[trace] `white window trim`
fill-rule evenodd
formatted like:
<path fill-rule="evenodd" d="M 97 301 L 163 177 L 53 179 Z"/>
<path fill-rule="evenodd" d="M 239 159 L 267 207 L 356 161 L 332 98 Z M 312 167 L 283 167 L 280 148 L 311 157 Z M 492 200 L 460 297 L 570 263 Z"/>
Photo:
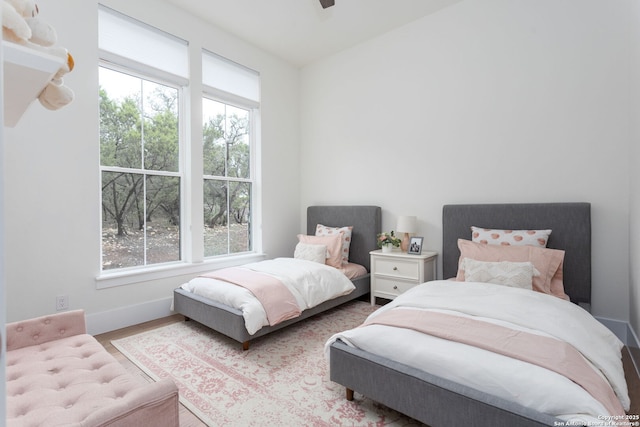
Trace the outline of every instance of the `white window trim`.
<path fill-rule="evenodd" d="M 148 81 L 172 87 L 178 91 L 178 101 L 180 105 L 178 109 L 179 137 L 180 148 L 179 153 L 179 172 L 149 170 L 138 168 L 129 168 L 99 165 L 100 173 L 105 172 L 118 172 L 133 173 L 145 175 L 171 176 L 180 178 L 181 204 L 181 212 L 188 212 L 188 207 L 184 194 L 187 185 L 186 160 L 183 148 L 187 145 L 185 128 L 182 124 L 186 115 L 184 111 L 186 87 L 180 83 L 181 78 L 165 73 L 159 73 L 155 68 L 147 67 L 147 72 L 135 67 L 130 68 L 126 65 L 115 64 L 100 58 L 98 62 L 98 66 L 133 76 Z M 96 278 L 96 282 L 118 276 L 135 276 L 137 271 L 141 273 L 146 273 L 152 270 L 156 270 L 155 266 L 165 266 L 169 267 L 183 264 L 187 258 L 185 256 L 187 249 L 186 245 L 192 243 L 190 238 L 185 239 L 188 228 L 185 221 L 181 219 L 180 230 L 181 237 L 180 248 L 181 260 L 173 262 L 137 266 L 111 270 L 102 270 L 102 225 L 100 228 L 100 261 L 99 266 L 100 272 Z M 102 210 L 100 210 L 100 223 L 102 224 Z"/>
<path fill-rule="evenodd" d="M 210 99 L 218 101 L 234 106 L 250 110 L 253 112 L 254 110 L 258 110 L 260 105 L 258 102 L 221 90 L 209 87 L 210 86 L 204 86 L 204 91 L 202 95 Z"/>
<path fill-rule="evenodd" d="M 155 280 L 169 279 L 180 276 L 193 275 L 223 268 L 231 267 L 253 262 L 261 261 L 267 258 L 265 254 L 255 252 L 220 256 L 213 258 L 207 258 L 203 263 L 195 263 L 181 262 L 157 264 L 143 267 L 132 267 L 127 269 L 109 270 L 104 271 L 95 279 L 96 285 L 96 289 L 104 289 Z M 182 283 L 177 283 L 177 287 Z"/>
<path fill-rule="evenodd" d="M 259 212 L 258 206 L 262 206 L 257 201 L 262 199 L 256 198 L 256 194 L 259 187 L 258 183 L 260 178 L 257 162 L 257 150 L 259 138 L 259 104 L 254 101 L 205 86 L 201 98 L 201 103 L 204 98 L 239 108 L 248 110 L 250 118 L 250 136 L 249 140 L 250 150 L 250 178 L 225 177 L 221 177 L 209 175 L 200 172 L 200 178 L 202 182 L 206 179 L 211 180 L 241 182 L 250 182 L 252 187 L 251 202 L 251 227 L 250 232 L 252 250 L 244 253 L 260 253 L 262 249 L 262 245 L 261 238 L 257 238 L 260 228 L 258 225 L 258 218 L 261 218 L 261 212 Z M 220 257 L 233 257 L 239 254 L 226 253 L 222 255 L 204 256 L 204 261 Z"/>
<path fill-rule="evenodd" d="M 174 262 L 102 271 L 101 260 L 99 264 L 100 273 L 95 277 L 96 290 L 192 275 L 218 269 L 235 266 L 266 259 L 267 255 L 262 252 L 262 213 L 261 166 L 258 162 L 261 157 L 261 131 L 260 102 L 204 85 L 201 81 L 201 73 L 193 71 L 201 66 L 201 59 L 202 49 L 187 42 L 191 71 L 193 82 L 185 78 L 100 49 L 98 65 L 159 83 L 179 86 L 180 92 L 180 136 L 185 139 L 180 151 L 181 173 L 181 184 L 184 218 L 181 222 L 182 244 L 182 260 Z M 251 110 L 251 142 L 252 222 L 251 226 L 252 250 L 248 252 L 221 255 L 203 258 L 193 246 L 193 233 L 204 233 L 202 220 L 194 222 L 193 215 L 201 216 L 203 211 L 193 212 L 198 209 L 193 202 L 193 191 L 199 189 L 194 179 L 203 180 L 202 169 L 194 171 L 190 152 L 201 145 L 201 136 L 193 138 L 198 129 L 194 121 L 202 123 L 202 113 L 196 104 L 201 104 L 203 96 Z M 99 239 L 102 251 L 102 237 L 100 232 Z"/>
<path fill-rule="evenodd" d="M 136 76 L 150 80 L 158 80 L 164 82 L 169 82 L 173 85 L 178 86 L 183 88 L 188 86 L 189 80 L 183 77 L 159 69 L 104 50 L 99 50 L 99 65 L 113 70 L 130 74 L 135 73 Z"/>
<path fill-rule="evenodd" d="M 233 181 L 252 182 L 252 221 L 251 226 L 252 250 L 247 252 L 204 257 L 201 261 L 192 259 L 193 243 L 191 236 L 192 228 L 187 219 L 182 223 L 181 232 L 183 238 L 181 251 L 183 260 L 179 261 L 109 270 L 101 270 L 99 275 L 95 278 L 96 289 L 105 289 L 155 280 L 169 279 L 180 276 L 191 275 L 266 259 L 266 255 L 262 253 L 261 228 L 260 191 L 259 138 L 259 104 L 251 100 L 207 87 L 205 92 L 200 96 L 200 103 L 203 96 L 230 105 L 250 110 L 252 135 L 250 139 L 251 159 L 251 179 L 233 178 Z M 185 109 L 188 87 L 178 87 L 174 76 L 158 76 L 157 70 L 149 68 L 145 71 L 137 67 L 130 68 L 101 59 L 98 65 L 115 71 L 122 72 L 147 80 L 176 87 L 180 91 L 181 115 L 179 119 L 181 138 L 186 138 L 187 132 L 185 128 L 187 120 L 182 117 L 188 115 Z M 160 175 L 177 176 L 181 177 L 181 188 L 183 192 L 183 212 L 188 215 L 193 214 L 187 195 L 190 179 L 188 179 L 190 166 L 186 165 L 186 154 L 181 146 L 180 154 L 181 172 L 164 172 Z M 128 171 L 128 168 L 100 166 L 101 171 Z M 140 173 L 139 169 L 132 169 L 131 172 Z M 145 173 L 154 174 L 158 171 L 147 171 Z M 204 179 L 204 175 L 200 171 L 200 180 Z M 162 77 L 169 77 L 168 81 Z"/>

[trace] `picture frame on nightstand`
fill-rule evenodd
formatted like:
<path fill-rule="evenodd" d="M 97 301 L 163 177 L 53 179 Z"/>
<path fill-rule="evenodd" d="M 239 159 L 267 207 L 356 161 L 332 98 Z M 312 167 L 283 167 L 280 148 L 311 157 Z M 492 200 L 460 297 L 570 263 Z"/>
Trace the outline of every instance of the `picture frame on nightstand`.
<path fill-rule="evenodd" d="M 408 254 L 419 255 L 420 255 L 422 251 L 423 237 L 411 237 L 410 240 L 407 251 Z"/>

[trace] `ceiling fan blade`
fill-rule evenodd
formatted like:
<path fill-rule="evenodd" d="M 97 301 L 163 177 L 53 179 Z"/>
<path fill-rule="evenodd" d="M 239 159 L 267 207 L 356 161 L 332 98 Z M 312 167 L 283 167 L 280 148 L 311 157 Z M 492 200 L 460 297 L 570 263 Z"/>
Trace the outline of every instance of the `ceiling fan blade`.
<path fill-rule="evenodd" d="M 325 9 L 327 8 L 335 5 L 335 0 L 320 0 L 321 6 L 322 4 L 323 9 Z"/>

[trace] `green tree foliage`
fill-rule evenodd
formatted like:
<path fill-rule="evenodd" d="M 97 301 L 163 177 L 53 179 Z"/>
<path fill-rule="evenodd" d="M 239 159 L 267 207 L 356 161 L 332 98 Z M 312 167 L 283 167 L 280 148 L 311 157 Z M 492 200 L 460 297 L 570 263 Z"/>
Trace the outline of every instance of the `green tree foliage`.
<path fill-rule="evenodd" d="M 148 171 L 164 171 L 175 172 L 179 171 L 179 145 L 177 104 L 177 90 L 156 85 L 149 96 L 142 103 L 139 95 L 128 96 L 121 101 L 110 99 L 106 90 L 100 88 L 100 131 L 101 165 L 125 169 L 121 171 L 104 171 L 102 179 L 102 199 L 103 217 L 106 222 L 115 222 L 118 236 L 126 235 L 128 226 L 143 229 L 145 222 L 151 221 L 155 213 L 160 212 L 172 224 L 179 224 L 180 205 L 179 182 L 178 178 L 155 175 L 144 173 Z M 146 199 L 142 188 L 146 179 Z"/>
<path fill-rule="evenodd" d="M 149 170 L 160 170 L 177 172 L 179 169 L 179 146 L 177 102 L 177 91 L 168 91 L 157 88 L 154 92 L 152 98 L 145 104 L 144 137 L 145 159 L 145 168 Z"/>
<path fill-rule="evenodd" d="M 139 80 L 141 89 L 123 98 L 109 97 L 109 88 L 100 88 L 100 161 L 104 169 L 102 173 L 102 192 L 103 228 L 114 229 L 115 236 L 122 238 L 134 232 L 143 231 L 152 223 L 165 224 L 178 229 L 180 224 L 181 190 L 180 178 L 170 174 L 180 172 L 178 90 L 143 80 Z M 203 127 L 203 173 L 206 178 L 204 188 L 204 221 L 209 228 L 228 227 L 230 221 L 236 224 L 246 224 L 250 217 L 251 183 L 243 181 L 250 178 L 249 111 L 220 104 L 226 113 L 213 116 Z M 231 252 L 248 250 L 248 236 L 234 250 L 232 241 Z"/>
<path fill-rule="evenodd" d="M 229 107 L 224 114 L 218 114 L 203 125 L 203 166 L 205 176 L 213 177 L 240 178 L 250 178 L 250 147 L 248 142 L 249 130 L 248 111 Z M 249 216 L 250 196 L 250 185 L 228 180 L 206 179 L 204 187 L 204 206 L 205 222 L 209 227 L 226 226 L 231 216 L 235 223 L 241 224 L 247 221 Z M 227 204 L 227 198 L 230 204 L 230 210 Z"/>
<path fill-rule="evenodd" d="M 135 99 L 127 98 L 122 102 L 118 103 L 110 99 L 105 90 L 100 89 L 100 132 L 101 164 L 107 166 L 113 166 L 125 168 L 139 168 L 141 164 L 141 147 L 140 142 L 142 126 L 137 106 Z M 142 176 L 123 172 L 103 172 L 102 181 L 102 197 L 103 219 L 115 221 L 117 228 L 117 235 L 125 235 L 127 218 L 133 207 L 140 206 L 141 202 L 138 197 L 141 192 L 141 183 Z"/>

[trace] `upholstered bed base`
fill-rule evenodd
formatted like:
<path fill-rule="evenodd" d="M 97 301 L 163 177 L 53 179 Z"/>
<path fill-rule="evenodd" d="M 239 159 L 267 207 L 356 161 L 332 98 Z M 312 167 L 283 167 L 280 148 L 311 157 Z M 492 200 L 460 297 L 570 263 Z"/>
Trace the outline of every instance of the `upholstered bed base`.
<path fill-rule="evenodd" d="M 348 301 L 362 297 L 370 292 L 370 278 L 368 274 L 353 281 L 356 289 L 349 294 L 325 302 L 315 307 L 303 311 L 302 315 L 273 326 L 265 326 L 251 336 L 247 331 L 241 311 L 228 306 L 194 294 L 180 288 L 174 289 L 174 310 L 188 318 L 194 320 L 243 344 L 245 351 L 249 346 L 249 341 L 275 331 L 342 304 Z M 370 267 L 369 251 L 377 249 L 377 235 L 381 229 L 381 208 L 376 206 L 309 206 L 307 210 L 307 234 L 314 235 L 317 223 L 332 227 L 353 225 L 353 230 L 348 261 L 362 265 L 369 271 Z"/>
<path fill-rule="evenodd" d="M 244 350 L 248 349 L 250 340 L 260 337 L 298 322 L 309 317 L 370 293 L 369 274 L 354 281 L 356 288 L 352 293 L 325 302 L 315 307 L 304 311 L 299 317 L 285 321 L 273 326 L 265 326 L 251 336 L 247 331 L 241 311 L 178 288 L 174 290 L 174 310 L 182 314 L 187 318 L 194 320 L 243 344 Z"/>
<path fill-rule="evenodd" d="M 338 340 L 330 346 L 330 379 L 347 387 L 347 399 L 352 398 L 354 390 L 376 401 L 434 427 L 463 425 L 480 427 L 541 426 L 563 425 L 561 420 L 494 396 L 367 352 L 352 348 Z M 470 225 L 489 228 L 533 229 L 548 228 L 553 229 L 548 247 L 566 249 L 565 262 L 565 290 L 573 302 L 585 307 L 590 306 L 591 272 L 591 240 L 590 203 L 544 203 L 533 204 L 448 205 L 443 208 L 443 269 L 445 278 L 455 276 L 459 254 L 457 247 L 457 238 L 470 239 Z"/>
<path fill-rule="evenodd" d="M 522 427 L 553 426 L 555 421 L 562 421 L 553 417 L 507 401 L 388 359 L 350 347 L 338 340 L 331 348 L 330 365 L 330 379 L 347 387 L 347 394 L 353 390 L 411 417 L 424 422 L 433 427 L 443 426 L 490 427 Z"/>

